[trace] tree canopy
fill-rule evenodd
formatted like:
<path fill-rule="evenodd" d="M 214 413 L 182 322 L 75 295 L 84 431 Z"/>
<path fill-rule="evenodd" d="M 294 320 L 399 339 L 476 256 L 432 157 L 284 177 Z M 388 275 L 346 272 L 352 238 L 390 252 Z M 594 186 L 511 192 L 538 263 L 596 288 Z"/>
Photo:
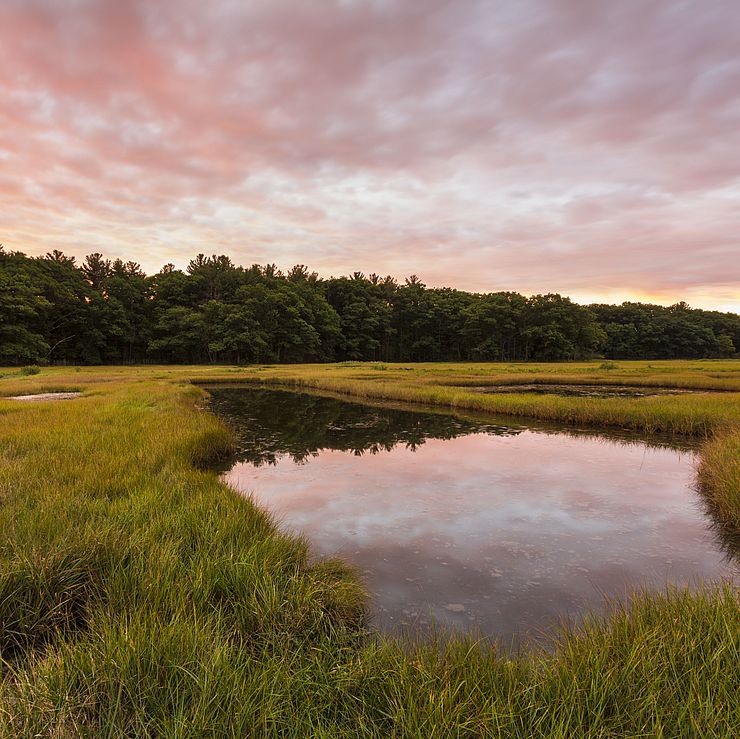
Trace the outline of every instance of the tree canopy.
<path fill-rule="evenodd" d="M 57 250 L 39 258 L 0 249 L 0 364 L 61 363 L 89 364 L 145 362 L 203 363 L 302 362 L 359 360 L 394 361 L 483 360 L 495 361 L 572 360 L 601 356 L 614 359 L 733 357 L 740 347 L 740 315 L 693 309 L 683 302 L 669 307 L 639 303 L 581 306 L 558 294 L 524 296 L 515 292 L 470 293 L 448 288 L 428 288 L 413 274 L 401 284 L 391 277 L 359 273 L 324 280 L 301 264 L 283 274 L 274 264 L 239 267 L 228 256 L 198 254 L 183 272 L 170 264 L 148 277 L 135 262 L 110 261 L 98 253 L 89 254 L 81 265 Z"/>

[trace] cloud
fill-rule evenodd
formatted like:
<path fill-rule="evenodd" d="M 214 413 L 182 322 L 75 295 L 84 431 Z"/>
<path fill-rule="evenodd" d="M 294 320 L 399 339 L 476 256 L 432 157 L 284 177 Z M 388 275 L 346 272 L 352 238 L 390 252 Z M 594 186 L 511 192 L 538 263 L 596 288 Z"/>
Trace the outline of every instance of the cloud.
<path fill-rule="evenodd" d="M 596 3 L 585 0 L 306 0 L 200 1 L 192 0 L 4 0 L 0 7 L 0 237 L 7 247 L 38 254 L 58 247 L 80 256 L 92 249 L 141 261 L 152 272 L 167 260 L 184 265 L 195 251 L 227 251 L 236 261 L 304 262 L 326 274 L 365 270 L 399 275 L 417 273 L 428 283 L 482 290 L 559 291 L 576 295 L 651 296 L 669 301 L 694 294 L 706 305 L 740 306 L 740 283 L 731 276 L 737 249 L 740 160 L 740 53 L 736 41 L 740 6 L 729 0 Z"/>

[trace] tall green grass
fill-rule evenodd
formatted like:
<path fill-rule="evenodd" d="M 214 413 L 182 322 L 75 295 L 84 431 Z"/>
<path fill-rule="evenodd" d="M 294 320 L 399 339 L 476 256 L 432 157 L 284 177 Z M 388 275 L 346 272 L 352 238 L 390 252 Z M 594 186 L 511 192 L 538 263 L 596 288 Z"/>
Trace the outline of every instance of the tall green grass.
<path fill-rule="evenodd" d="M 700 488 L 719 517 L 735 537 L 740 538 L 740 431 L 736 430 L 711 440 L 704 446 L 699 467 L 699 476 Z"/>
<path fill-rule="evenodd" d="M 84 391 L 78 400 L 29 404 L 0 399 L 0 736 L 175 737 L 231 736 L 322 737 L 631 737 L 644 736 L 729 737 L 740 723 L 737 700 L 740 617 L 736 590 L 730 585 L 639 595 L 607 617 L 565 629 L 550 652 L 500 653 L 494 645 L 468 637 L 440 637 L 437 643 L 389 640 L 366 632 L 365 593 L 357 574 L 339 562 L 312 562 L 306 541 L 282 533 L 267 514 L 220 483 L 204 466 L 228 451 L 231 441 L 222 425 L 202 409 L 203 392 L 183 381 L 203 373 L 201 367 L 70 371 L 44 368 L 38 376 L 1 378 L 0 394 L 73 386 Z M 727 473 L 725 488 L 733 491 L 732 447 L 719 446 L 704 459 Z M 320 367 L 268 370 L 284 377 L 333 373 Z M 340 376 L 356 368 L 344 368 L 329 384 L 347 393 L 358 387 Z M 252 371 L 218 368 L 206 373 L 210 378 L 248 375 Z M 706 415 L 708 425 L 728 417 L 713 407 Z M 424 395 L 462 391 L 429 385 Z M 728 511 L 736 510 L 737 497 L 728 496 Z M 397 382 L 400 395 L 411 389 Z"/>

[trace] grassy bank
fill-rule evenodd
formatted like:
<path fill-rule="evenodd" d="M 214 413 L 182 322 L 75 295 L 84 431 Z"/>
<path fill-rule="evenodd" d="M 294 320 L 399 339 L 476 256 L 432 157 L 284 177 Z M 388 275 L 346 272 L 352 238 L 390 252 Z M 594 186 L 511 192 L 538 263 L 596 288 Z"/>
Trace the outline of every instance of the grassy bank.
<path fill-rule="evenodd" d="M 464 364 L 381 365 L 369 363 L 363 364 L 277 366 L 195 372 L 194 379 L 203 381 L 264 382 L 298 388 L 327 390 L 363 399 L 400 401 L 600 427 L 611 427 L 705 437 L 740 426 L 740 362 L 718 361 L 714 362 L 642 362 L 620 363 L 616 369 L 601 369 L 600 363 L 530 365 Z M 577 398 L 526 393 L 488 394 L 476 389 L 494 385 L 548 384 L 606 385 L 707 390 L 679 395 L 644 397 Z"/>
<path fill-rule="evenodd" d="M 439 737 L 516 736 L 731 736 L 740 719 L 738 666 L 740 623 L 737 594 L 731 587 L 637 597 L 627 610 L 616 609 L 608 619 L 591 621 L 581 632 L 567 630 L 552 655 L 532 651 L 513 658 L 461 637 L 434 646 L 375 639 L 363 630 L 364 592 L 353 573 L 336 561 L 310 565 L 306 541 L 283 535 L 266 514 L 222 485 L 204 466 L 228 450 L 229 436 L 218 421 L 201 409 L 203 393 L 188 380 L 269 380 L 376 398 L 440 403 L 454 407 L 491 398 L 442 383 L 482 372 L 486 365 L 426 365 L 415 368 L 340 365 L 331 367 L 45 369 L 35 377 L 2 370 L 0 395 L 81 388 L 82 399 L 29 405 L 0 399 L 0 644 L 3 668 L 0 690 L 0 736 L 193 736 Z M 659 422 L 649 420 L 659 398 L 636 399 L 620 412 L 618 399 L 584 399 L 511 396 L 492 399 L 543 418 L 611 423 L 636 428 L 664 425 L 673 432 L 709 434 L 701 472 L 712 491 L 724 489 L 728 516 L 737 516 L 737 467 L 732 465 L 739 396 L 729 392 L 718 404 L 710 394 L 670 398 Z M 636 365 L 632 375 L 671 381 L 682 374 L 734 388 L 740 365 L 726 362 L 656 371 Z M 590 365 L 543 367 L 539 376 L 583 377 L 599 372 Z M 491 365 L 482 376 L 498 382 L 500 368 Z"/>
<path fill-rule="evenodd" d="M 740 431 L 736 430 L 713 439 L 704 445 L 698 472 L 701 489 L 718 517 L 736 538 L 740 538 Z"/>

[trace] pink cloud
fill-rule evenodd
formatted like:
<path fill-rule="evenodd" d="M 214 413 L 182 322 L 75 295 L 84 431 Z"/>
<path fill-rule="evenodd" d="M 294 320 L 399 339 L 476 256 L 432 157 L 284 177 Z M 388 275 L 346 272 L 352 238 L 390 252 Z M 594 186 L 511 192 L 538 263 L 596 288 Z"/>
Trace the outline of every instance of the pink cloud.
<path fill-rule="evenodd" d="M 327 275 L 361 270 L 398 274 L 419 273 L 427 283 L 482 290 L 510 289 L 618 296 L 652 295 L 668 301 L 694 294 L 706 305 L 740 306 L 740 280 L 736 271 L 740 161 L 740 49 L 736 42 L 740 5 L 726 0 L 593 3 L 582 0 L 512 0 L 495 4 L 480 0 L 273 0 L 233 1 L 4 0 L 0 12 L 0 242 L 33 254 L 60 247 L 80 256 L 93 248 L 140 261 L 151 272 L 167 260 L 184 265 L 195 251 L 227 250 L 236 261 L 305 262 Z"/>

